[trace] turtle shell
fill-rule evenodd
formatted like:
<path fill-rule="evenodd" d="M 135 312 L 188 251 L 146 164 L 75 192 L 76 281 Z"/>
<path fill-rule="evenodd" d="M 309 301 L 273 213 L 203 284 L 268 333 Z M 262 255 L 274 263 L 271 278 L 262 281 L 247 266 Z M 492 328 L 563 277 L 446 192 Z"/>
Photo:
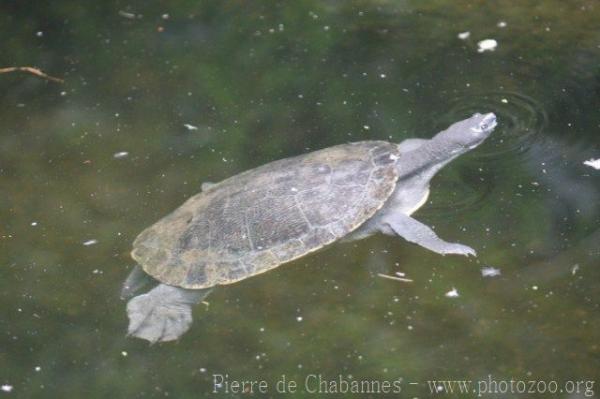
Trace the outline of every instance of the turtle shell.
<path fill-rule="evenodd" d="M 395 161 L 399 155 L 398 145 L 383 141 L 365 141 L 336 146 L 294 157 L 275 161 L 229 178 L 190 198 L 173 212 L 142 232 L 134 241 L 132 256 L 146 272 L 161 282 L 190 289 L 199 289 L 221 284 L 229 284 L 269 270 L 321 248 L 350 233 L 374 215 L 384 204 L 395 188 L 397 176 Z"/>

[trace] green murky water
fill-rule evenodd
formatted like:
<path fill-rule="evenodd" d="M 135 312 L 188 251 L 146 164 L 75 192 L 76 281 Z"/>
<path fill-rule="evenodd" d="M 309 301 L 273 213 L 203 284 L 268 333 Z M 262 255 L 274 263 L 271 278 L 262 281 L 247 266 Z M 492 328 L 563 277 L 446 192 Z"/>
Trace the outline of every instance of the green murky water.
<path fill-rule="evenodd" d="M 0 75 L 0 397 L 197 397 L 213 395 L 213 374 L 229 374 L 229 380 L 265 380 L 273 397 L 283 376 L 298 383 L 296 397 L 316 397 L 316 374 L 325 379 L 400 381 L 402 397 L 430 397 L 429 379 L 556 381 L 561 392 L 536 397 L 590 397 L 600 377 L 600 172 L 583 162 L 600 157 L 600 6 L 596 1 L 514 2 L 495 3 L 479 1 L 228 2 L 126 3 L 111 1 L 87 4 L 63 1 L 35 5 L 9 1 L 0 5 L 1 66 L 35 66 L 66 81 L 62 85 L 20 72 Z M 477 248 L 479 258 L 442 257 L 397 238 L 378 236 L 359 242 L 337 245 L 260 276 L 215 291 L 208 306 L 197 306 L 193 328 L 178 342 L 151 346 L 125 336 L 127 317 L 118 291 L 132 264 L 129 253 L 135 235 L 199 191 L 202 181 L 216 181 L 269 161 L 348 141 L 384 139 L 398 142 L 409 137 L 427 137 L 476 111 L 497 113 L 500 125 L 485 144 L 449 165 L 434 179 L 430 200 L 414 217 L 435 226 L 439 236 Z M 377 275 L 403 272 L 413 283 L 386 280 Z M 478 41 L 496 39 L 496 49 L 478 53 Z M 500 268 L 501 276 L 482 277 L 484 267 Z M 568 382 L 585 381 L 574 394 Z M 510 391 L 495 397 L 526 397 Z M 459 297 L 446 297 L 454 287 Z"/>

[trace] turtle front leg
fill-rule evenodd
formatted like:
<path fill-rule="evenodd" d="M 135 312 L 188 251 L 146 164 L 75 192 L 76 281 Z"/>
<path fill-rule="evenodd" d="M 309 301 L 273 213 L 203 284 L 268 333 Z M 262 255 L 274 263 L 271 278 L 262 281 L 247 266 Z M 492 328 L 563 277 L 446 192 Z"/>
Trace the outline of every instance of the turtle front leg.
<path fill-rule="evenodd" d="M 147 340 L 152 343 L 176 340 L 188 330 L 192 322 L 192 306 L 200 302 L 211 292 L 212 288 L 193 290 L 185 289 L 164 284 L 159 284 L 158 286 L 146 293 L 132 298 L 127 305 L 127 312 L 129 319 L 128 335 Z"/>
<path fill-rule="evenodd" d="M 389 233 L 389 228 L 394 233 L 402 237 L 408 241 L 419 245 L 425 248 L 442 255 L 451 254 L 455 254 L 469 256 L 476 256 L 476 251 L 470 247 L 457 243 L 450 243 L 445 241 L 438 237 L 432 229 L 428 226 L 411 217 L 400 212 L 396 212 L 386 216 L 382 223 L 386 226 L 381 230 L 385 233 Z"/>

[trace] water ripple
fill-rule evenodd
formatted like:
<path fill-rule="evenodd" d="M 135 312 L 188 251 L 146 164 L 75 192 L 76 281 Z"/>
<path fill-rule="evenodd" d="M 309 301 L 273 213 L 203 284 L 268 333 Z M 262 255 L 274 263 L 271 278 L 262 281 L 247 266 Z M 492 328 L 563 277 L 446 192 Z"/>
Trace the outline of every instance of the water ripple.
<path fill-rule="evenodd" d="M 492 92 L 477 96 L 463 96 L 452 99 L 449 111 L 441 117 L 440 124 L 448 125 L 467 116 L 476 112 L 494 112 L 498 119 L 498 126 L 493 134 L 488 138 L 484 144 L 471 155 L 476 158 L 497 158 L 501 155 L 512 155 L 517 156 L 526 152 L 535 143 L 542 139 L 541 135 L 548 122 L 548 116 L 541 104 L 534 99 L 521 93 L 504 91 L 500 92 Z"/>
<path fill-rule="evenodd" d="M 532 98 L 520 93 L 503 91 L 486 93 L 478 96 L 473 95 L 457 97 L 451 100 L 448 112 L 440 116 L 437 122 L 441 129 L 476 112 L 494 112 L 498 119 L 498 127 L 485 143 L 471 153 L 462 161 L 471 164 L 457 177 L 436 182 L 439 189 L 446 193 L 442 198 L 437 197 L 425 212 L 434 215 L 444 215 L 454 212 L 464 212 L 478 208 L 493 192 L 497 185 L 496 179 L 487 166 L 493 161 L 497 168 L 499 162 L 504 165 L 499 168 L 506 168 L 516 171 L 514 165 L 527 163 L 544 141 L 542 134 L 548 123 L 547 114 L 541 104 Z"/>

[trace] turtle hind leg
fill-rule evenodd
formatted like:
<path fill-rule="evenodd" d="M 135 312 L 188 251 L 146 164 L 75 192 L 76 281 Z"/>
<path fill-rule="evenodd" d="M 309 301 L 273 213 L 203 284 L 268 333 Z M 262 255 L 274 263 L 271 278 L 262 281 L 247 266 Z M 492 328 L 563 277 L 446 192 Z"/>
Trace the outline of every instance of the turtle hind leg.
<path fill-rule="evenodd" d="M 176 340 L 188 330 L 192 322 L 192 306 L 200 302 L 211 292 L 212 288 L 192 290 L 175 287 L 164 284 L 160 284 L 146 293 L 132 298 L 127 305 L 127 313 L 129 318 L 128 335 L 147 340 L 151 343 Z"/>
<path fill-rule="evenodd" d="M 419 245 L 425 248 L 442 255 L 451 254 L 455 254 L 467 256 L 476 256 L 476 251 L 465 245 L 457 243 L 450 243 L 445 241 L 438 237 L 432 229 L 428 226 L 411 217 L 400 212 L 393 212 L 387 215 L 382 222 L 381 231 L 388 234 L 392 232 L 402 237 L 408 241 Z"/>
<path fill-rule="evenodd" d="M 123 284 L 120 295 L 120 299 L 128 299 L 132 297 L 143 288 L 148 285 L 152 283 L 157 281 L 143 271 L 143 269 L 137 264 L 130 273 Z"/>

